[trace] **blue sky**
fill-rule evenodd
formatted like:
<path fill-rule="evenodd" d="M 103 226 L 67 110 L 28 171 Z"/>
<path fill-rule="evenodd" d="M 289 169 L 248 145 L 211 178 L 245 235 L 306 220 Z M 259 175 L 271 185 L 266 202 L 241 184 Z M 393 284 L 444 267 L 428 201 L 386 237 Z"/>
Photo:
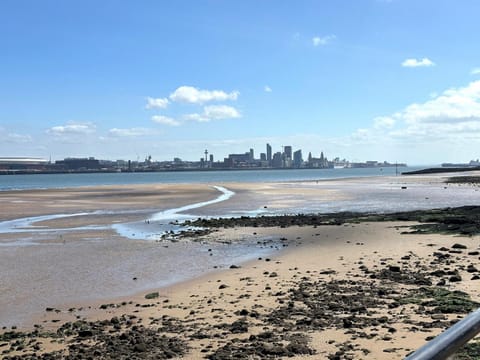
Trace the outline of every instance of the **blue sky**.
<path fill-rule="evenodd" d="M 1 0 L 0 5 L 0 156 L 35 156 L 56 159 L 72 156 L 92 156 L 102 159 L 142 159 L 149 155 L 155 160 L 171 160 L 175 156 L 188 160 L 198 160 L 207 148 L 217 159 L 254 148 L 257 157 L 269 142 L 277 152 L 286 144 L 318 156 L 322 150 L 330 158 L 339 157 L 357 161 L 382 160 L 422 164 L 468 161 L 480 157 L 480 49 L 478 45 L 480 2 L 473 0 L 353 0 L 309 1 L 251 0 L 129 1 Z"/>

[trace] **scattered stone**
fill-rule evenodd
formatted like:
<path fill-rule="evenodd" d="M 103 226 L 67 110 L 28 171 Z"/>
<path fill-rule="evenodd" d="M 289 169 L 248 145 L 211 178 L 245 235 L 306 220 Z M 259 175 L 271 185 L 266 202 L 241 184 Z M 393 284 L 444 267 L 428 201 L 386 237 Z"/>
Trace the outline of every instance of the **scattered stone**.
<path fill-rule="evenodd" d="M 151 292 L 153 293 L 149 293 L 145 295 L 145 299 L 154 299 L 159 297 L 159 293 L 157 292 Z"/>
<path fill-rule="evenodd" d="M 478 270 L 473 264 L 469 264 L 467 268 L 467 272 L 471 273 L 476 272 L 478 272 Z"/>
<path fill-rule="evenodd" d="M 401 270 L 399 266 L 390 265 L 388 268 L 389 271 L 399 273 Z"/>
<path fill-rule="evenodd" d="M 450 282 L 458 282 L 462 281 L 462 277 L 459 275 L 452 275 L 449 279 Z"/>

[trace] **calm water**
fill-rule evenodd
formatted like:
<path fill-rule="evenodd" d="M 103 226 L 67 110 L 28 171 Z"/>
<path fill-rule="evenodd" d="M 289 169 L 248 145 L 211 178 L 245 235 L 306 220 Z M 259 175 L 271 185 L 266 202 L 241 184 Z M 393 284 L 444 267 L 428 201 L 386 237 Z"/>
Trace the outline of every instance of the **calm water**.
<path fill-rule="evenodd" d="M 279 170 L 253 170 L 231 171 L 189 171 L 142 173 L 108 173 L 86 174 L 46 174 L 24 175 L 10 175 L 0 176 L 0 191 L 8 190 L 62 188 L 70 187 L 104 185 L 142 184 L 155 183 L 212 183 L 235 182 L 268 182 L 327 179 L 373 176 L 382 176 L 395 175 L 396 167 L 386 167 L 388 168 L 323 169 Z M 421 169 L 425 167 L 400 167 L 398 172 Z"/>

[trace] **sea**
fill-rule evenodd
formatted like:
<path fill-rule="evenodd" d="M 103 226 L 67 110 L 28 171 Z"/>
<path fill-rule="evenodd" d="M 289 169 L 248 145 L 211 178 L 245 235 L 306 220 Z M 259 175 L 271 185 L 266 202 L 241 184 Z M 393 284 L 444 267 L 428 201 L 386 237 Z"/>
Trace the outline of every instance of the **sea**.
<path fill-rule="evenodd" d="M 391 176 L 398 175 L 402 172 L 417 170 L 429 167 L 427 166 L 403 167 L 347 168 L 321 169 L 285 169 L 243 170 L 195 171 L 134 172 L 128 173 L 80 173 L 58 174 L 25 174 L 0 176 L 0 191 L 13 190 L 40 189 L 67 188 L 85 186 L 165 183 L 183 184 L 188 183 L 214 183 L 237 182 L 268 182 L 291 181 L 306 181 L 341 178 L 380 176 Z"/>

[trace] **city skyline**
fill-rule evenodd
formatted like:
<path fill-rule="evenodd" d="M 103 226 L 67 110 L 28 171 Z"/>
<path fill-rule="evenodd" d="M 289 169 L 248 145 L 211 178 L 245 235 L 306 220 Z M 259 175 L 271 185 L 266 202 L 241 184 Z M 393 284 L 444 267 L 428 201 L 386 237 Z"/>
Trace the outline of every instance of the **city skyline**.
<path fill-rule="evenodd" d="M 275 148 L 290 143 L 294 148 L 308 149 L 317 156 L 321 151 L 354 161 L 382 158 L 417 165 L 476 160 L 480 139 L 480 51 L 476 43 L 478 2 L 471 0 L 448 1 L 366 0 L 340 2 L 304 0 L 293 3 L 278 1 L 184 1 L 169 3 L 148 0 L 141 3 L 128 0 L 120 3 L 87 0 L 80 3 L 73 2 L 20 0 L 0 2 L 0 43 L 3 55 L 0 59 L 0 156 L 33 156 L 60 160 L 66 156 L 114 159 L 141 159 L 149 155 L 160 160 L 173 158 L 198 159 L 205 149 L 221 158 L 269 143 Z"/>
<path fill-rule="evenodd" d="M 405 163 L 372 160 L 361 162 L 353 162 L 338 157 L 329 160 L 322 151 L 319 157 L 314 156 L 309 151 L 307 158 L 303 158 L 302 149 L 295 149 L 289 145 L 282 146 L 281 151 L 274 151 L 271 145 L 267 143 L 264 148 L 265 152 L 256 153 L 253 147 L 243 153 L 232 153 L 222 159 L 215 159 L 214 154 L 209 153 L 208 149 L 204 150 L 202 157 L 195 161 L 176 157 L 171 160 L 157 160 L 148 155 L 143 160 L 121 159 L 114 160 L 108 159 L 97 159 L 93 157 L 67 157 L 61 160 L 52 161 L 40 158 L 24 157 L 0 157 L 0 175 L 44 173 L 99 172 L 142 172 L 198 170 L 273 169 L 323 169 L 346 168 L 363 168 L 406 167 Z M 464 166 L 468 167 L 472 164 Z"/>

